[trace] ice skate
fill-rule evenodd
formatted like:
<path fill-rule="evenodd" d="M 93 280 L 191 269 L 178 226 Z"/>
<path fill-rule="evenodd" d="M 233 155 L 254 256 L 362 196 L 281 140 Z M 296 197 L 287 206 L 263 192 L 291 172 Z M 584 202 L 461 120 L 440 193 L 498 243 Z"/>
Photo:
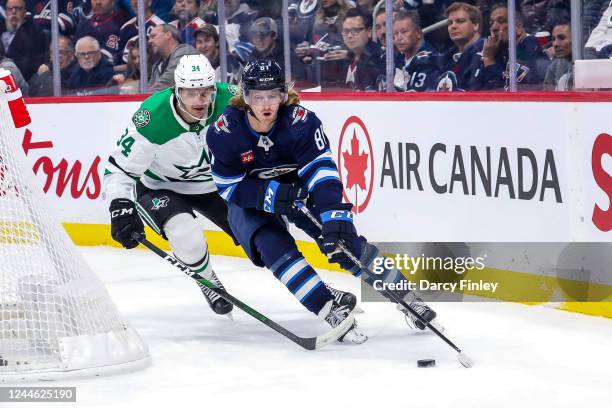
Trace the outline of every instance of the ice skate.
<path fill-rule="evenodd" d="M 233 320 L 231 313 L 233 309 L 233 305 L 209 288 L 201 285 L 201 289 L 203 294 L 214 313 L 225 316 L 230 320 Z M 208 280 L 214 283 L 218 288 L 225 289 L 216 274 L 212 270 L 212 275 Z"/>
<path fill-rule="evenodd" d="M 320 316 L 333 327 L 336 327 L 350 315 L 351 311 L 350 307 L 341 305 L 332 299 L 331 304 L 328 302 L 320 312 Z M 337 339 L 340 342 L 350 342 L 356 344 L 361 344 L 368 340 L 368 336 L 361 332 L 357 326 L 356 320 L 345 333 Z"/>

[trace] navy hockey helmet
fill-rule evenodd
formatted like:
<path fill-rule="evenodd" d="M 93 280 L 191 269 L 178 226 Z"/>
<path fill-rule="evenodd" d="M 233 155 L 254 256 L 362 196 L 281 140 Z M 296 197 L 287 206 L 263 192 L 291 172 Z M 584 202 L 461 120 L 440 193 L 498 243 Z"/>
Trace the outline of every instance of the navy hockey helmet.
<path fill-rule="evenodd" d="M 255 90 L 265 90 L 278 89 L 280 88 L 283 93 L 287 93 L 287 86 L 285 82 L 285 78 L 284 69 L 275 61 L 268 59 L 262 59 L 249 62 L 246 64 L 242 72 L 241 79 L 241 85 L 243 93 L 246 97 L 248 91 Z"/>

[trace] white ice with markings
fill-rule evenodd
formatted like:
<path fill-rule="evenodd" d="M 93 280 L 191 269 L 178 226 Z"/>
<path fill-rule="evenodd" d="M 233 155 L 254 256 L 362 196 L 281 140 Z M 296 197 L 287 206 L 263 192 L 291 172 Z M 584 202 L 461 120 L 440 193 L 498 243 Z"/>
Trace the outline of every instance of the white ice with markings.
<path fill-rule="evenodd" d="M 454 351 L 434 335 L 410 330 L 394 306 L 386 303 L 362 303 L 365 313 L 358 316 L 359 325 L 370 337 L 364 345 L 334 344 L 317 351 L 305 351 L 239 310 L 234 310 L 234 322 L 214 316 L 194 281 L 146 250 L 122 250 L 105 247 L 80 248 L 87 260 L 106 285 L 117 306 L 149 345 L 154 364 L 145 370 L 114 376 L 44 383 L 48 386 L 77 386 L 77 403 L 48 405 L 72 407 L 144 407 L 148 408 L 209 407 L 225 408 L 242 407 L 290 408 L 355 407 L 598 407 L 609 406 L 612 395 L 612 320 L 575 314 L 544 307 L 502 303 L 445 303 L 434 305 L 446 334 L 475 360 L 475 366 L 468 370 L 459 364 Z M 302 308 L 285 287 L 266 270 L 253 267 L 247 259 L 213 256 L 213 267 L 229 291 L 248 304 L 302 336 L 311 336 L 327 331 L 328 327 Z M 339 289 L 359 291 L 359 280 L 347 275 L 322 270 L 321 277 Z M 436 359 L 435 368 L 417 368 L 417 359 Z M 21 408 L 32 404 L 19 403 Z"/>

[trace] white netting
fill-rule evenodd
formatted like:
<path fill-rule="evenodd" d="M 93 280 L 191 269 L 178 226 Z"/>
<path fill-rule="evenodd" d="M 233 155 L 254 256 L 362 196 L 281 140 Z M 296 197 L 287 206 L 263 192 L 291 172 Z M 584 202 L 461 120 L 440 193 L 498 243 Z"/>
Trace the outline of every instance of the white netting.
<path fill-rule="evenodd" d="M 27 165 L 25 156 L 11 118 L 4 92 L 0 88 L 0 381 L 30 377 L 51 378 L 76 370 L 102 372 L 113 366 L 119 367 L 146 364 L 149 358 L 148 349 L 136 333 L 121 317 L 105 288 L 79 254 L 62 226 L 55 218 L 53 209 L 47 205 L 41 189 L 35 181 L 32 169 Z"/>

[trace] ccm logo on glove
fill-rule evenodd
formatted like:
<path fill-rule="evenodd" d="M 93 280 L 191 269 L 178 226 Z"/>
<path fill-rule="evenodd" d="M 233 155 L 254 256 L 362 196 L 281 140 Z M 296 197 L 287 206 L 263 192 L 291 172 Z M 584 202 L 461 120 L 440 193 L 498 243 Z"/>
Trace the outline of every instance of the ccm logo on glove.
<path fill-rule="evenodd" d="M 351 211 L 341 210 L 331 210 L 321 214 L 321 219 L 323 223 L 330 221 L 344 221 L 353 222 L 354 215 Z"/>
<path fill-rule="evenodd" d="M 112 211 L 111 212 L 111 218 L 113 218 L 120 217 L 126 215 L 132 215 L 134 212 L 134 208 L 122 208 Z"/>

